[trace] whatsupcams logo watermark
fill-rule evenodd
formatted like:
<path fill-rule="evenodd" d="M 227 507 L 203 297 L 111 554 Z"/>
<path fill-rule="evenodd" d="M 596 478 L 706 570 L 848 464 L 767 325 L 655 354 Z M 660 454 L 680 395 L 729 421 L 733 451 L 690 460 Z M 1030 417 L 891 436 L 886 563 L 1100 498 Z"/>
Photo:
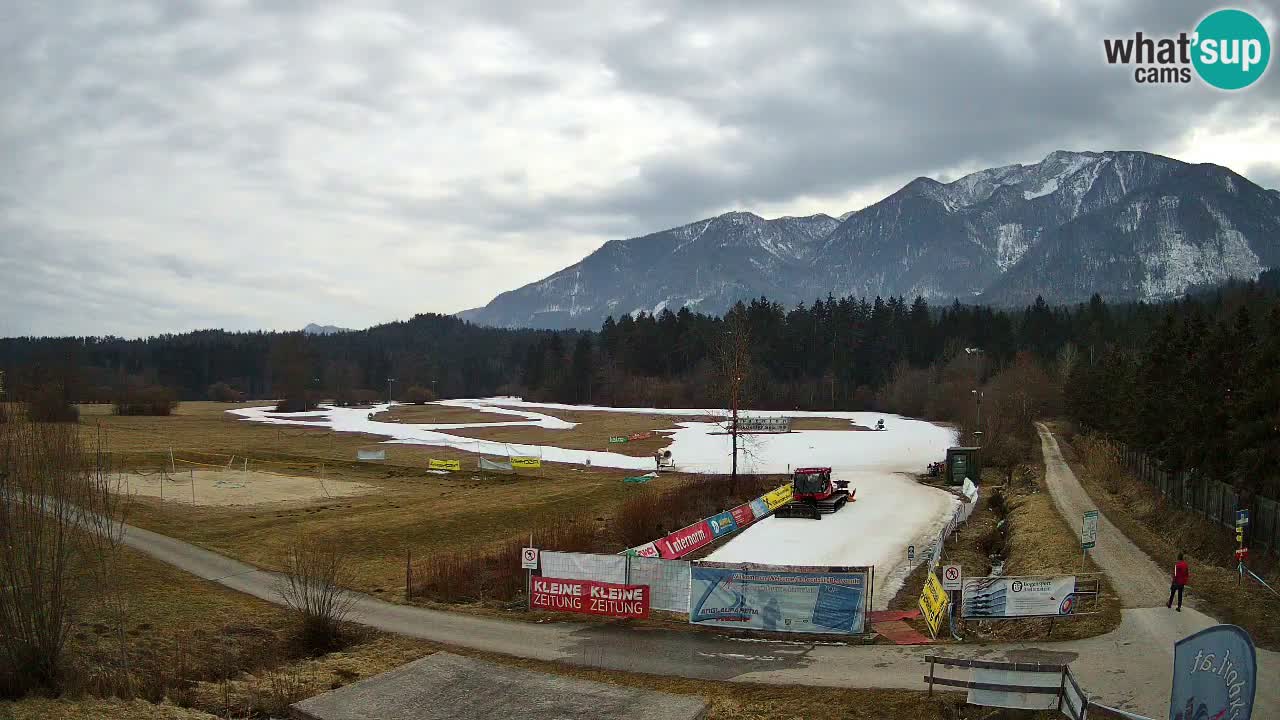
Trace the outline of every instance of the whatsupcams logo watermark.
<path fill-rule="evenodd" d="M 1267 30 L 1260 21 L 1248 12 L 1235 9 L 1222 9 L 1211 13 L 1202 19 L 1191 33 L 1183 32 L 1174 37 L 1150 37 L 1139 31 L 1132 37 L 1103 39 L 1106 61 L 1112 65 L 1134 65 L 1133 80 L 1143 84 L 1184 84 L 1192 82 L 1193 73 L 1210 86 L 1224 90 L 1238 90 L 1250 86 L 1262 77 L 1269 63 L 1271 44 Z"/>

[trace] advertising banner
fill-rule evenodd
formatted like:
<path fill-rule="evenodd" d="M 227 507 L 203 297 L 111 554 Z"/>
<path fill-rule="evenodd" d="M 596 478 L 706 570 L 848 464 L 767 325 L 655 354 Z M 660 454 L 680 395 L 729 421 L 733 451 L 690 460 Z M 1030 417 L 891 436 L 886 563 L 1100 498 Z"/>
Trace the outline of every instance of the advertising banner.
<path fill-rule="evenodd" d="M 531 609 L 555 612 L 566 612 L 597 615 L 619 618 L 646 618 L 649 614 L 649 590 L 648 586 L 614 584 L 587 580 L 573 580 L 542 577 L 534 577 L 532 581 L 530 604 Z"/>
<path fill-rule="evenodd" d="M 791 418 L 787 417 L 747 417 L 738 418 L 738 431 L 748 433 L 783 433 L 790 432 Z"/>
<path fill-rule="evenodd" d="M 738 528 L 734 519 L 731 513 L 726 511 L 707 519 L 707 522 L 716 538 L 725 535 L 735 532 Z"/>
<path fill-rule="evenodd" d="M 855 634 L 864 632 L 868 575 L 865 568 L 822 568 L 802 569 L 787 567 L 774 570 L 767 566 L 754 566 L 750 569 L 716 563 L 695 563 L 691 570 L 689 621 L 694 624 L 770 631 L 835 634 Z"/>
<path fill-rule="evenodd" d="M 770 512 L 769 508 L 762 498 L 753 499 L 749 504 L 753 515 L 757 519 L 761 519 L 767 516 Z"/>
<path fill-rule="evenodd" d="M 386 460 L 386 455 L 385 450 L 369 450 L 357 449 L 357 459 L 361 461 L 378 460 Z"/>
<path fill-rule="evenodd" d="M 1009 618 L 1071 615 L 1074 609 L 1075 576 L 1051 577 L 1029 577 L 990 577 L 965 579 L 962 584 L 962 616 L 966 618 Z"/>
<path fill-rule="evenodd" d="M 742 529 L 754 522 L 756 517 L 750 505 L 745 504 L 736 507 L 729 511 L 732 516 L 734 521 L 739 529 Z"/>
<path fill-rule="evenodd" d="M 760 499 L 763 501 L 770 511 L 775 510 L 779 507 L 788 503 L 793 499 L 793 486 L 789 483 L 765 494 Z"/>
<path fill-rule="evenodd" d="M 608 440 L 609 443 L 614 444 L 619 444 L 628 442 L 628 438 L 624 436 L 611 436 Z"/>
<path fill-rule="evenodd" d="M 650 542 L 627 550 L 624 554 L 635 557 L 656 558 L 660 557 L 659 551 L 654 542 Z"/>
<path fill-rule="evenodd" d="M 653 437 L 653 432 L 649 431 L 643 431 L 634 433 L 628 436 L 628 440 L 633 441 L 638 441 L 648 439 Z"/>
<path fill-rule="evenodd" d="M 1256 691 L 1256 656 L 1254 646 L 1247 632 L 1235 625 L 1216 625 L 1180 640 L 1175 644 L 1169 720 L 1182 720 L 1196 718 L 1229 718 L 1233 720 L 1247 720 L 1251 717 Z"/>
<path fill-rule="evenodd" d="M 712 542 L 714 535 L 706 519 L 692 525 L 672 533 L 654 542 L 660 551 L 660 557 L 667 559 L 677 559 L 702 547 Z"/>
<path fill-rule="evenodd" d="M 948 594 L 935 574 L 930 572 L 923 587 L 918 603 L 922 616 L 925 620 L 933 637 L 937 637 L 942 619 L 945 615 L 949 600 Z"/>
<path fill-rule="evenodd" d="M 429 469 L 438 470 L 461 471 L 461 464 L 459 460 L 449 460 L 429 459 Z"/>
<path fill-rule="evenodd" d="M 511 464 L 514 468 L 524 468 L 529 469 L 541 467 L 541 458 L 532 456 L 514 456 L 510 458 Z"/>

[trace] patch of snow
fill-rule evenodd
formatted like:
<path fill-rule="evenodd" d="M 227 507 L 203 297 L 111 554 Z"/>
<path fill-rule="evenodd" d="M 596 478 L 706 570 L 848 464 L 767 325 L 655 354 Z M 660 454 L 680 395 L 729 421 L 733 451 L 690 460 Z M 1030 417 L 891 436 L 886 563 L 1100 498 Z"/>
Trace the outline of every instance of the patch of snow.
<path fill-rule="evenodd" d="M 658 303 L 653 307 L 652 314 L 656 316 L 660 313 L 668 306 L 669 300 L 663 300 Z"/>
<path fill-rule="evenodd" d="M 1033 191 L 1029 190 L 1023 192 L 1024 199 L 1030 200 L 1050 194 L 1057 191 L 1059 184 L 1059 179 L 1056 175 L 1055 177 L 1050 178 L 1037 189 Z"/>
<path fill-rule="evenodd" d="M 1257 254 L 1253 251 L 1244 235 L 1232 226 L 1218 208 L 1205 201 L 1206 210 L 1217 220 L 1218 229 L 1212 237 L 1199 244 L 1187 240 L 1173 212 L 1178 206 L 1178 198 L 1171 196 L 1160 197 L 1160 211 L 1156 218 L 1157 247 L 1151 252 L 1143 253 L 1144 276 L 1141 286 L 1144 299 L 1157 300 L 1180 295 L 1193 285 L 1223 283 L 1229 278 L 1256 279 L 1263 269 Z"/>
<path fill-rule="evenodd" d="M 1020 260 L 1029 248 L 1030 244 L 1022 225 L 1018 223 L 1001 224 L 997 229 L 997 244 L 996 263 L 1001 271 L 1006 271 Z"/>

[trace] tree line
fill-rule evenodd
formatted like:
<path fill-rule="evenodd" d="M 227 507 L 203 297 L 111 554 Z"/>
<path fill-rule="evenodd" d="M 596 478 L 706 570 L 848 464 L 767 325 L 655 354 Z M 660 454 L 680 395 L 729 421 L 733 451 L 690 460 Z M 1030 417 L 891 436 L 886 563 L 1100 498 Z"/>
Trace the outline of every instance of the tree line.
<path fill-rule="evenodd" d="M 509 330 L 480 327 L 446 315 L 426 314 L 364 330 L 327 335 L 210 330 L 145 338 L 12 338 L 0 340 L 0 363 L 11 399 L 28 400 L 45 392 L 67 403 L 108 401 L 126 387 L 165 388 L 175 399 L 287 399 L 289 409 L 303 409 L 322 399 L 361 404 L 390 396 L 405 400 L 514 394 L 541 401 L 627 406 L 726 408 L 731 391 L 742 406 L 761 409 L 880 410 L 953 422 L 968 434 L 979 431 L 985 446 L 1032 441 L 1027 419 L 1062 413 L 1148 453 L 1173 470 L 1193 467 L 1221 480 L 1272 487 L 1280 454 L 1277 379 L 1280 273 L 1267 270 L 1258 281 L 1196 292 L 1175 302 L 1108 304 L 1097 296 L 1079 306 L 1053 307 L 1040 298 L 1026 308 L 1006 309 L 953 303 L 935 308 L 922 299 L 828 297 L 790 308 L 764 298 L 737 303 L 721 317 L 682 309 L 607 318 L 598 331 Z M 730 347 L 743 349 L 730 369 L 723 360 Z"/>

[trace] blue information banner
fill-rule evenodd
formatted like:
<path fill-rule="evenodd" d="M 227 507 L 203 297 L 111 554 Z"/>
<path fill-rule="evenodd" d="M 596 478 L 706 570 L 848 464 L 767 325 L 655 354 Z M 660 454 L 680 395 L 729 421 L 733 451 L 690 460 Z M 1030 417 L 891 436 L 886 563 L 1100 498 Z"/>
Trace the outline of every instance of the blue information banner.
<path fill-rule="evenodd" d="M 833 634 L 858 634 L 864 632 L 868 582 L 867 568 L 823 567 L 811 568 L 752 566 L 748 569 L 741 566 L 715 563 L 696 563 L 691 567 L 690 621 L 695 624 L 768 631 Z"/>
<path fill-rule="evenodd" d="M 717 537 L 735 532 L 738 528 L 736 523 L 731 513 L 726 511 L 707 519 L 714 536 Z"/>
<path fill-rule="evenodd" d="M 1219 718 L 1223 720 L 1250 720 L 1256 688 L 1256 658 L 1253 642 L 1246 631 L 1235 625 L 1218 625 L 1201 631 L 1181 640 L 1175 646 L 1169 720 L 1193 720 Z"/>

